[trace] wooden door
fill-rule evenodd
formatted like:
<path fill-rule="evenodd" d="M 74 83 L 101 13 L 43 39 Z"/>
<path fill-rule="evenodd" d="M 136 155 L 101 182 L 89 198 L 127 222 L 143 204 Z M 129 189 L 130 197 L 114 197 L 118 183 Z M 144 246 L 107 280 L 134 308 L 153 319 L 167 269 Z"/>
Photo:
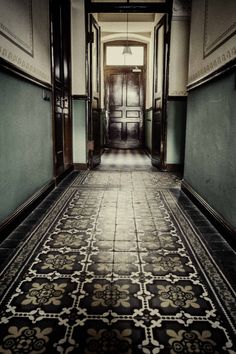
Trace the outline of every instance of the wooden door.
<path fill-rule="evenodd" d="M 94 17 L 90 14 L 88 24 L 89 28 L 88 35 L 88 49 L 89 71 L 89 93 L 88 116 L 88 142 L 89 160 L 89 164 L 91 168 L 101 163 L 101 96 L 101 85 L 100 62 L 100 28 Z"/>
<path fill-rule="evenodd" d="M 52 75 L 53 79 L 54 121 L 54 156 L 55 176 L 59 176 L 69 168 L 72 164 L 72 128 L 71 105 L 71 86 L 70 63 L 71 50 L 70 47 L 70 3 L 66 0 L 51 0 L 51 20 L 52 36 L 51 40 L 52 44 L 52 63 L 53 71 Z"/>
<path fill-rule="evenodd" d="M 111 69 L 106 69 L 105 74 L 105 98 L 108 121 L 107 127 L 108 131 L 106 135 L 108 140 L 107 145 L 113 148 L 123 148 L 127 149 L 134 148 L 140 148 L 143 144 L 143 119 L 144 89 L 143 70 L 137 71 L 132 71 L 132 68 L 115 68 Z"/>
<path fill-rule="evenodd" d="M 154 48 L 153 75 L 154 79 L 153 92 L 153 108 L 152 131 L 152 140 L 151 159 L 153 165 L 162 169 L 165 169 L 165 161 L 166 139 L 166 114 L 167 92 L 167 53 L 168 49 L 167 34 L 167 14 L 161 20 L 155 27 L 154 32 Z"/>

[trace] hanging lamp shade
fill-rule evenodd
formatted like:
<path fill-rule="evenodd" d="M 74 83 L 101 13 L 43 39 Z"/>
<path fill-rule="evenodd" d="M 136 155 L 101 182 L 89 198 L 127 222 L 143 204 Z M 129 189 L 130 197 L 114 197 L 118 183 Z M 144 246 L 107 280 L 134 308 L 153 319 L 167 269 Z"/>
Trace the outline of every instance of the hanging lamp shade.
<path fill-rule="evenodd" d="M 123 50 L 122 54 L 128 54 L 132 55 L 132 53 L 131 48 L 127 45 L 126 45 Z"/>
<path fill-rule="evenodd" d="M 124 47 L 122 54 L 125 55 L 127 54 L 132 55 L 132 52 L 130 46 L 128 44 L 128 14 L 127 12 L 126 25 L 126 45 Z"/>

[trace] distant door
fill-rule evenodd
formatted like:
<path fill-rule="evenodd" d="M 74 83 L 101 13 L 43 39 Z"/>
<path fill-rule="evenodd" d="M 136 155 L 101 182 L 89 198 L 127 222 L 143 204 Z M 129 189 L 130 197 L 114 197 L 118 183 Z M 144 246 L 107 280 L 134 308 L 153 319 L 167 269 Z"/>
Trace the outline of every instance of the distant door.
<path fill-rule="evenodd" d="M 88 116 L 88 138 L 89 162 L 91 168 L 101 163 L 101 158 L 101 85 L 100 62 L 100 28 L 94 17 L 91 15 L 89 15 L 88 22 L 88 49 L 89 71 L 89 93 Z"/>
<path fill-rule="evenodd" d="M 129 68 L 110 68 L 105 70 L 105 97 L 107 117 L 107 130 L 106 134 L 108 147 L 117 148 L 123 148 L 127 149 L 132 148 L 140 148 L 143 144 L 143 122 L 144 88 L 143 69 L 136 72 Z"/>
<path fill-rule="evenodd" d="M 71 106 L 71 87 L 70 64 L 70 58 L 71 54 L 70 45 L 70 3 L 66 0 L 51 0 L 52 46 L 53 77 L 54 105 L 54 156 L 55 176 L 59 176 L 69 168 L 72 164 L 72 129 Z"/>
<path fill-rule="evenodd" d="M 166 114 L 167 92 L 167 64 L 168 66 L 167 57 L 168 44 L 167 39 L 167 14 L 161 20 L 155 27 L 154 32 L 154 59 L 153 63 L 154 67 L 153 76 L 154 81 L 153 92 L 153 108 L 152 131 L 152 140 L 151 159 L 153 165 L 162 169 L 165 169 L 165 161 L 166 139 Z"/>

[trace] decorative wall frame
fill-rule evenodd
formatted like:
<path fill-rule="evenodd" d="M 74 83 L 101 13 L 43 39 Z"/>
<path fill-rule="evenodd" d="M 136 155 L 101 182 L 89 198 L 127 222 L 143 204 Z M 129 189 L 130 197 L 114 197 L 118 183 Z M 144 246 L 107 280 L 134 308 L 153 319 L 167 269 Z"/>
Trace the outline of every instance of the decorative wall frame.
<path fill-rule="evenodd" d="M 34 52 L 33 43 L 33 25 L 32 4 L 32 0 L 21 0 L 21 3 L 24 3 L 24 6 L 19 6 L 19 1 L 15 0 L 1 0 L 0 25 L 0 34 L 16 45 L 18 47 L 28 54 L 33 57 Z M 20 21 L 18 20 L 20 16 Z"/>
<path fill-rule="evenodd" d="M 236 2 L 232 1 L 231 4 L 227 1 L 227 6 L 223 1 L 205 0 L 204 28 L 204 32 L 203 51 L 204 58 L 212 53 L 223 44 L 236 33 L 236 22 L 235 18 L 236 8 Z M 220 17 L 225 19 L 225 21 L 217 21 L 217 13 L 223 15 Z"/>

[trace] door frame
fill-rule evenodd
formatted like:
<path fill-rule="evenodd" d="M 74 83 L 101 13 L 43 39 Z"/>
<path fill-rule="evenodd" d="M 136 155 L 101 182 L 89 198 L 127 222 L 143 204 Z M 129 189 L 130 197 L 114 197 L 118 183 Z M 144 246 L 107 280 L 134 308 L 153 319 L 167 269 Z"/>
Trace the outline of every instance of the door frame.
<path fill-rule="evenodd" d="M 160 127 L 160 160 L 155 162 L 155 157 L 154 159 L 152 155 L 152 161 L 153 165 L 159 168 L 164 171 L 166 170 L 166 163 L 167 141 L 167 110 L 168 92 L 169 70 L 169 55 L 170 33 L 167 15 L 165 14 L 156 25 L 154 29 L 154 37 L 153 60 L 153 115 L 154 115 L 154 112 L 159 112 L 161 116 Z M 157 43 L 158 39 L 158 32 L 162 26 L 164 30 L 163 38 L 164 36 L 163 49 L 163 68 L 162 97 L 156 97 L 155 94 L 157 93 L 156 88 L 158 77 L 157 69 L 158 67 L 158 61 L 157 57 L 158 53 Z M 162 102 L 161 103 L 161 110 L 158 106 L 158 101 Z M 152 141 L 154 137 L 155 139 L 153 130 L 152 128 Z M 154 123 L 154 116 L 152 120 Z M 153 152 L 150 153 L 153 155 Z"/>
<path fill-rule="evenodd" d="M 53 150 L 53 170 L 56 183 L 59 183 L 69 172 L 73 170 L 72 153 L 73 155 L 72 138 L 72 120 L 71 87 L 71 47 L 70 40 L 71 36 L 70 27 L 71 22 L 70 7 L 65 0 L 64 3 L 68 8 L 68 15 L 65 19 L 65 24 L 69 30 L 65 33 L 63 30 L 64 37 L 55 39 L 60 41 L 61 49 L 64 44 L 68 42 L 67 55 L 68 53 L 68 85 L 61 85 L 61 82 L 57 80 L 56 73 L 55 60 L 59 59 L 60 63 L 60 71 L 64 72 L 61 54 L 59 58 L 55 55 L 55 41 L 54 22 L 56 19 L 55 4 L 59 5 L 63 4 L 63 1 L 60 3 L 55 0 L 50 0 L 49 4 L 50 14 L 50 38 L 51 70 L 52 92 L 52 128 Z M 56 135 L 56 122 L 57 106 L 60 106 L 63 121 L 62 126 L 62 134 L 63 156 L 63 165 L 59 170 L 57 166 Z M 62 93 L 60 100 L 55 91 L 61 91 Z M 65 92 L 67 96 L 65 99 Z"/>
<path fill-rule="evenodd" d="M 143 65 L 120 65 L 122 66 L 117 65 L 111 66 L 113 65 L 106 65 L 106 54 L 107 46 L 123 46 L 127 45 L 127 40 L 123 39 L 125 40 L 116 40 L 108 41 L 103 43 L 103 77 L 102 79 L 104 83 L 104 99 L 105 115 L 106 113 L 106 92 L 105 88 L 106 80 L 106 72 L 110 70 L 111 71 L 124 71 L 128 72 L 134 68 L 134 67 L 142 70 L 142 82 L 143 90 L 142 97 L 143 95 L 142 104 L 142 114 L 143 120 L 142 118 L 141 137 L 141 143 L 145 142 L 144 141 L 144 116 L 145 112 L 146 90 L 146 82 L 147 76 L 146 78 L 147 68 L 147 44 L 143 42 L 141 42 L 137 40 L 128 40 L 128 46 L 132 48 L 132 46 L 142 46 L 144 49 L 144 61 Z"/>
<path fill-rule="evenodd" d="M 89 49 L 89 35 L 87 31 L 88 27 L 88 18 L 89 14 L 98 13 L 157 13 L 165 15 L 167 18 L 167 32 L 165 38 L 165 42 L 167 46 L 166 53 L 166 62 L 167 64 L 165 78 L 165 93 L 166 93 L 164 101 L 165 113 L 163 117 L 163 132 L 165 132 L 165 136 L 164 140 L 162 159 L 160 167 L 162 171 L 166 169 L 165 156 L 166 158 L 166 137 L 167 115 L 167 110 L 168 86 L 169 64 L 169 57 L 170 35 L 171 22 L 172 12 L 173 0 L 165 0 L 165 2 L 159 3 L 148 2 L 144 3 L 138 2 L 130 3 L 129 0 L 125 3 L 101 2 L 92 2 L 92 0 L 85 0 L 85 25 L 87 42 L 86 51 L 86 82 L 88 97 L 89 95 L 89 61 L 88 57 Z M 154 108 L 152 106 L 152 111 Z"/>
<path fill-rule="evenodd" d="M 85 24 L 86 28 L 86 44 L 87 42 L 86 51 L 86 84 L 88 97 L 87 106 L 87 155 L 88 153 L 87 159 L 89 168 L 92 168 L 99 164 L 101 160 L 101 145 L 100 136 L 99 139 L 94 138 L 95 131 L 93 126 L 94 117 L 96 114 L 96 125 L 98 122 L 99 130 L 100 132 L 101 102 L 101 42 L 100 27 L 92 13 L 87 13 Z M 96 90 L 96 97 L 94 96 L 93 69 L 93 43 L 94 43 L 93 26 L 97 33 L 96 40 L 97 51 L 96 56 L 96 80 L 95 84 Z M 96 102 L 96 107 L 94 106 L 94 102 Z"/>

